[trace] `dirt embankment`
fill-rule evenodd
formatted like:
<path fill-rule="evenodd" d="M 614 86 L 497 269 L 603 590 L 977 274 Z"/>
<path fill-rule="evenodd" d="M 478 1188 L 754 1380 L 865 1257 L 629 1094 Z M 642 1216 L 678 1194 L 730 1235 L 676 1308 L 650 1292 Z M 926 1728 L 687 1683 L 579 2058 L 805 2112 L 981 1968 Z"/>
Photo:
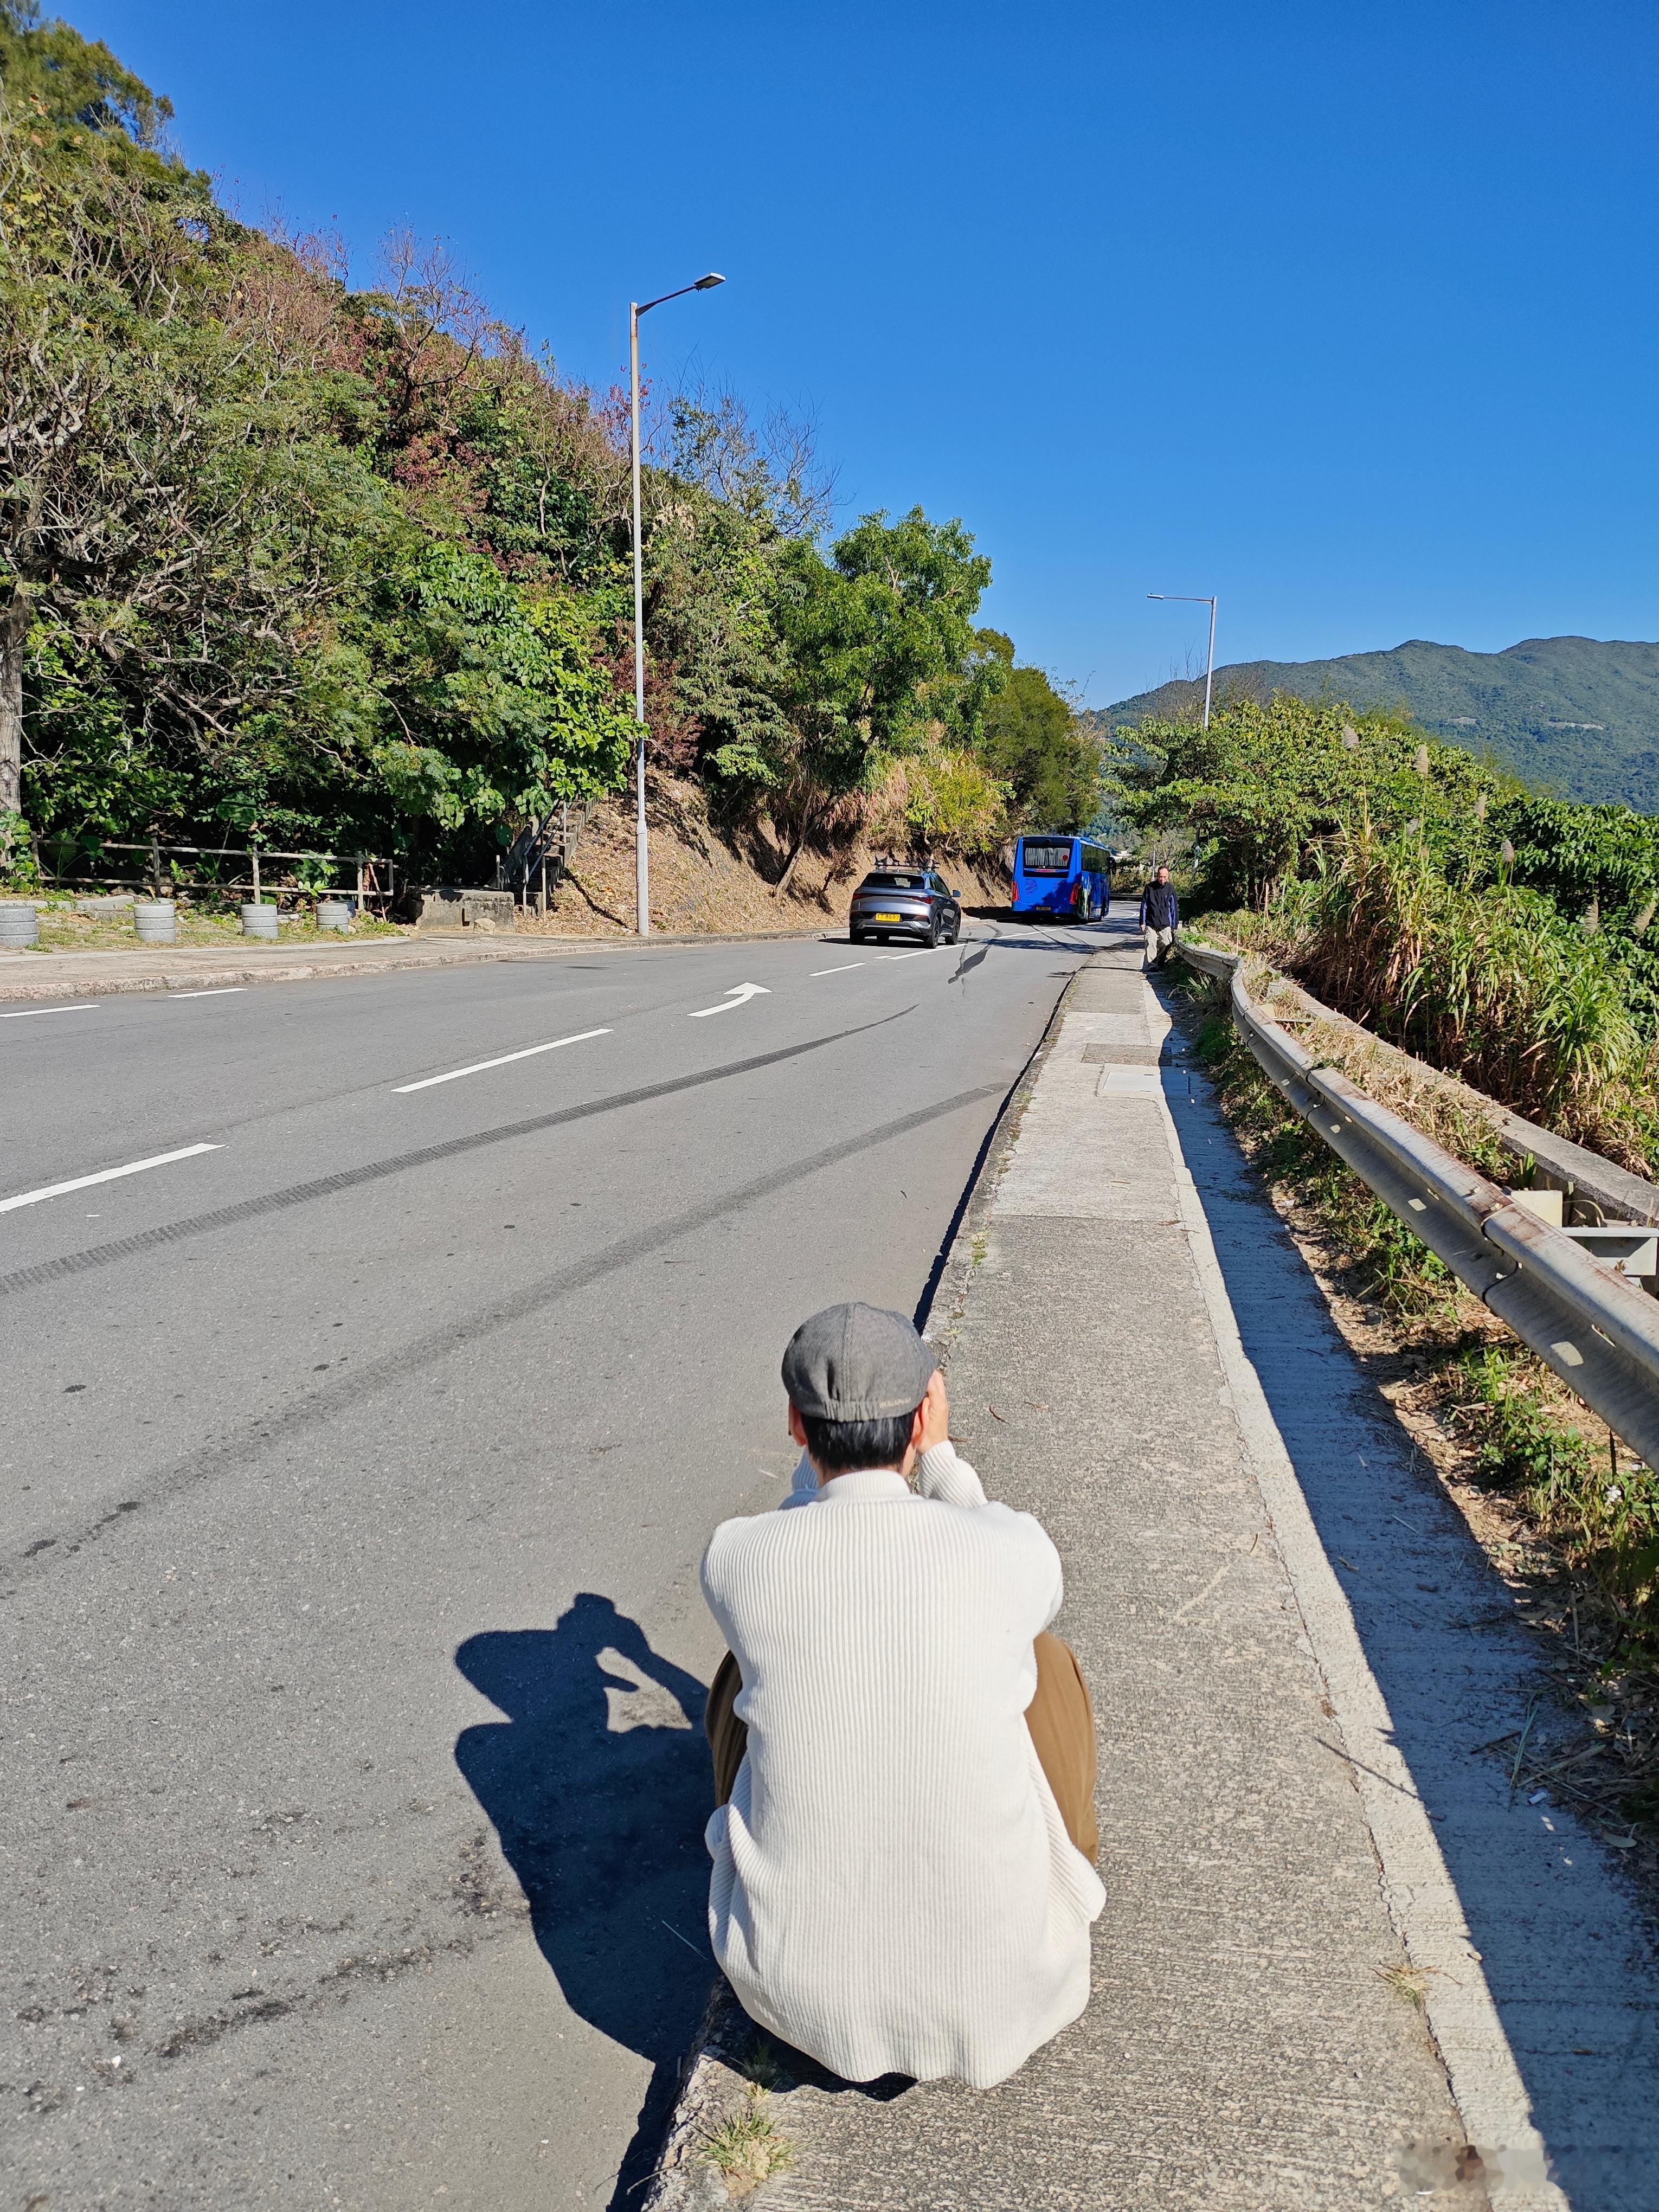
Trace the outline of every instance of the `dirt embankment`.
<path fill-rule="evenodd" d="M 765 826 L 722 832 L 711 823 L 702 791 L 692 782 L 659 775 L 647 785 L 652 925 L 667 933 L 711 933 L 798 930 L 805 934 L 846 924 L 852 892 L 868 868 L 885 858 L 860 845 L 833 857 L 811 853 L 803 856 L 788 890 L 780 896 L 772 888 L 785 858 Z M 550 894 L 545 921 L 532 913 L 520 916 L 520 927 L 540 933 L 604 937 L 633 933 L 635 891 L 633 806 L 626 795 L 604 801 L 589 818 L 564 881 Z M 1006 908 L 1008 887 L 994 866 L 988 872 L 951 860 L 941 871 L 968 908 Z"/>

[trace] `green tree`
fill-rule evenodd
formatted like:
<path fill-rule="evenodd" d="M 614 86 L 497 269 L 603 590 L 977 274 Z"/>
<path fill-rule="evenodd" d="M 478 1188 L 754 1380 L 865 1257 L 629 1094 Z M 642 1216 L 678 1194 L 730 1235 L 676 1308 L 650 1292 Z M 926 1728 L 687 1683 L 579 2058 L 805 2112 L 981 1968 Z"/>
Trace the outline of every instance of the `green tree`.
<path fill-rule="evenodd" d="M 789 541 L 781 563 L 776 623 L 788 658 L 785 698 L 790 728 L 787 752 L 775 787 L 774 811 L 787 833 L 787 852 L 777 889 L 786 887 L 809 840 L 825 827 L 838 803 L 867 788 L 880 757 L 923 750 L 930 734 L 956 735 L 982 710 L 986 673 L 973 619 L 991 572 L 959 520 L 934 525 L 918 507 L 894 524 L 881 513 L 867 515 L 834 545 L 828 562 L 805 540 Z"/>
<path fill-rule="evenodd" d="M 125 69 L 104 44 L 89 42 L 61 21 L 42 21 L 39 0 L 0 0 L 0 82 L 12 104 L 22 104 L 55 127 L 75 126 L 98 133 L 121 132 L 138 146 L 155 149 L 173 112 L 172 106 Z"/>
<path fill-rule="evenodd" d="M 1078 831 L 1091 822 L 1100 805 L 1100 760 L 1097 747 L 1080 732 L 1073 709 L 1040 668 L 1012 665 L 1012 642 L 993 632 L 981 635 L 994 639 L 1009 664 L 1006 681 L 987 708 L 981 750 L 988 769 L 1012 789 L 1009 828 Z"/>
<path fill-rule="evenodd" d="M 1143 831 L 1189 827 L 1196 842 L 1194 857 L 1210 896 L 1220 904 L 1266 904 L 1280 884 L 1306 872 L 1320 847 L 1349 826 L 1415 837 L 1437 853 L 1441 866 L 1467 872 L 1500 842 L 1490 820 L 1491 804 L 1514 788 L 1513 781 L 1457 748 L 1431 740 L 1399 716 L 1355 713 L 1340 702 L 1312 703 L 1280 693 L 1269 704 L 1231 703 L 1214 714 L 1207 730 L 1197 722 L 1146 723 L 1117 738 L 1112 759 L 1111 801 L 1120 817 Z"/>
<path fill-rule="evenodd" d="M 568 595 L 528 591 L 502 575 L 483 555 L 453 544 L 416 544 L 380 582 L 363 637 L 372 667 L 377 725 L 372 749 L 375 767 L 401 812 L 431 819 L 447 830 L 523 822 L 563 801 L 590 799 L 618 785 L 631 752 L 635 725 L 593 658 L 592 613 Z"/>
<path fill-rule="evenodd" d="M 439 250 L 394 237 L 374 289 L 352 293 L 329 241 L 266 236 L 234 222 L 164 144 L 169 106 L 110 54 L 22 0 L 0 1 L 0 847 L 18 851 L 23 799 L 42 837 L 62 842 L 231 823 L 295 843 L 386 847 L 448 868 L 548 805 L 615 787 L 628 757 L 628 454 L 619 418 L 501 326 Z M 973 627 L 990 568 L 960 523 L 870 514 L 824 551 L 830 489 L 798 425 L 752 426 L 734 396 L 690 393 L 671 402 L 645 477 L 647 702 L 655 759 L 699 774 L 729 816 L 769 808 L 786 848 L 785 883 L 809 841 L 857 826 L 902 763 L 903 834 L 923 842 L 984 843 L 1007 788 L 982 748 L 1013 655 Z"/>

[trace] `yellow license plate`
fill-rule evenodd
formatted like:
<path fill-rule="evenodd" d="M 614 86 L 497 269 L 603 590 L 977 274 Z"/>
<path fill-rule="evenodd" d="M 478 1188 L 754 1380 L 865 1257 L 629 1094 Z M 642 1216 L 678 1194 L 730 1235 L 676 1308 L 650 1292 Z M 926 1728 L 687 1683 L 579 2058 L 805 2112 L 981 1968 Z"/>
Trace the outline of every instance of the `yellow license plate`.
<path fill-rule="evenodd" d="M 903 918 L 901 915 L 896 912 L 878 912 L 872 917 L 876 922 L 890 923 L 900 923 Z"/>

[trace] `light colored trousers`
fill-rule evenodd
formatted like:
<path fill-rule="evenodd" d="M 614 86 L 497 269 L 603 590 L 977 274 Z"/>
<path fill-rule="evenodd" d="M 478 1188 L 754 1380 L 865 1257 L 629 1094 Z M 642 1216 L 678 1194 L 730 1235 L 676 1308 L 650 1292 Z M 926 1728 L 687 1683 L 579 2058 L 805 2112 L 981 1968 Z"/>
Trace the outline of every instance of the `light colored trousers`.
<path fill-rule="evenodd" d="M 1034 1639 L 1038 1686 L 1025 1716 L 1029 1733 L 1072 1843 L 1092 1863 L 1098 1850 L 1098 1833 L 1093 1802 L 1097 1773 L 1095 1725 L 1089 1692 L 1074 1655 L 1062 1640 L 1045 1630 Z M 747 1747 L 747 1727 L 732 1709 L 743 1685 L 736 1660 L 729 1651 L 722 1660 L 708 1696 L 704 1724 L 713 1755 L 716 1802 L 726 1803 Z"/>
<path fill-rule="evenodd" d="M 1149 966 L 1158 957 L 1168 954 L 1175 943 L 1175 932 L 1173 928 L 1157 929 L 1148 923 L 1143 928 L 1146 962 Z"/>

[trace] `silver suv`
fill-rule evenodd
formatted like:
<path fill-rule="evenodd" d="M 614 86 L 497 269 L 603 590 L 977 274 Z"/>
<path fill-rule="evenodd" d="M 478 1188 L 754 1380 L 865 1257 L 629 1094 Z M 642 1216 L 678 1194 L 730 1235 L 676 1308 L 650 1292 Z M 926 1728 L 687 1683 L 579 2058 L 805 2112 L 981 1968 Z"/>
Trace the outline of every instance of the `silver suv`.
<path fill-rule="evenodd" d="M 930 946 L 957 942 L 962 921 L 962 908 L 957 896 L 934 870 L 902 868 L 871 872 L 852 896 L 849 920 L 849 939 L 854 944 L 887 941 L 890 937 L 916 939 Z"/>

